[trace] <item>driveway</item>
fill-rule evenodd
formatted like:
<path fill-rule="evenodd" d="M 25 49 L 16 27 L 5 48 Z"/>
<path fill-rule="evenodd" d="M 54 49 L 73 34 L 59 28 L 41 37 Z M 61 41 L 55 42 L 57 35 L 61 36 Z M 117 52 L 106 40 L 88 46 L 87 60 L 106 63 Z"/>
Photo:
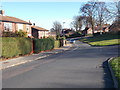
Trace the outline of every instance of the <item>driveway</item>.
<path fill-rule="evenodd" d="M 96 47 L 91 47 L 90 45 L 83 43 L 77 41 L 74 45 L 75 48 L 73 48 L 70 50 L 63 53 L 56 54 L 43 59 L 38 60 L 28 63 L 3 70 L 3 88 L 113 88 L 113 81 L 110 74 L 109 69 L 108 69 L 106 60 L 111 57 L 119 55 L 118 54 L 118 47 L 116 46 Z"/>

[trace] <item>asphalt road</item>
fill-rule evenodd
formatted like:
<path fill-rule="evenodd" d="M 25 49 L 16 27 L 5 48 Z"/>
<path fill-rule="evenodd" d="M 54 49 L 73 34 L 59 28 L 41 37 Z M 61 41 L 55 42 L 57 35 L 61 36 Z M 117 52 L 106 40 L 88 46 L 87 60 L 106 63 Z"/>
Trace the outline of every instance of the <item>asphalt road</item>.
<path fill-rule="evenodd" d="M 72 49 L 63 53 L 56 54 L 40 60 L 35 61 L 21 65 L 10 68 L 3 70 L 2 76 L 2 84 L 3 88 L 113 88 L 113 81 L 110 74 L 109 69 L 108 69 L 106 60 L 111 57 L 119 55 L 118 54 L 118 48 L 117 46 L 97 47 L 92 47 L 86 44 L 84 44 L 80 42 L 76 42 L 76 43 L 74 46 L 76 47 Z"/>

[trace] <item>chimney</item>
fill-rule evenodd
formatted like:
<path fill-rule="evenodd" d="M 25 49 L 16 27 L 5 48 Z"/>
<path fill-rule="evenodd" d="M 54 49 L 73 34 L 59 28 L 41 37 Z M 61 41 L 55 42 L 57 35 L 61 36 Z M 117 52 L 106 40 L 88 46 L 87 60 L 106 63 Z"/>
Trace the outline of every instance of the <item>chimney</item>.
<path fill-rule="evenodd" d="M 35 23 L 33 23 L 33 26 L 35 26 Z"/>
<path fill-rule="evenodd" d="M 30 19 L 29 22 L 30 23 L 31 23 Z"/>
<path fill-rule="evenodd" d="M 4 15 L 4 10 L 0 10 L 0 15 Z"/>

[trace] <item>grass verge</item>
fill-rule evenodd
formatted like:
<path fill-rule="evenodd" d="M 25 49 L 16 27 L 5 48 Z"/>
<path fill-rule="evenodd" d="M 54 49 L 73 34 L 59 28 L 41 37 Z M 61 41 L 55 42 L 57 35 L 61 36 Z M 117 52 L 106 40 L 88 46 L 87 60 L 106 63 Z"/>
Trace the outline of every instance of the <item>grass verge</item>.
<path fill-rule="evenodd" d="M 93 42 L 89 42 L 90 45 L 97 46 L 105 46 L 112 45 L 116 45 L 120 44 L 118 41 L 120 40 L 120 39 L 113 39 L 111 40 L 106 40 Z"/>
<path fill-rule="evenodd" d="M 112 68 L 116 78 L 117 78 L 119 87 L 120 87 L 120 57 L 118 57 L 114 58 L 114 59 L 110 61 L 110 64 Z"/>
<path fill-rule="evenodd" d="M 85 38 L 80 39 L 80 41 L 87 43 L 94 46 L 104 46 L 115 45 L 119 45 L 120 43 L 120 38 L 119 33 L 108 33 L 104 34 L 96 36 Z"/>

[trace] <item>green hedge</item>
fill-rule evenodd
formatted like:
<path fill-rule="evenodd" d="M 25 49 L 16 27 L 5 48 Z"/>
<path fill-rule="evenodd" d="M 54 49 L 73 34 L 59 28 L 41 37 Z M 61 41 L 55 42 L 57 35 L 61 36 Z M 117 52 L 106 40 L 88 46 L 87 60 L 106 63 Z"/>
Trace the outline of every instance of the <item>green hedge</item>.
<path fill-rule="evenodd" d="M 54 39 L 52 38 L 46 38 L 42 39 L 33 39 L 33 42 L 34 46 L 33 44 L 34 52 L 35 53 L 39 53 L 40 51 L 44 51 L 53 49 L 54 47 Z"/>
<path fill-rule="evenodd" d="M 56 40 L 56 41 L 52 38 L 37 39 L 33 39 L 31 40 L 30 38 L 18 37 L 2 37 L 2 53 L 1 57 L 4 58 L 8 58 L 20 56 L 28 54 L 32 52 L 32 47 L 33 46 L 34 53 L 40 53 L 38 52 L 43 51 L 50 50 L 55 48 L 59 48 L 61 46 L 60 42 L 61 44 L 60 40 Z M 32 45 L 32 41 L 33 41 L 33 45 Z"/>
<path fill-rule="evenodd" d="M 54 48 L 59 48 L 60 46 L 60 41 L 58 40 L 56 40 L 54 44 Z"/>
<path fill-rule="evenodd" d="M 18 56 L 23 55 L 29 54 L 32 50 L 32 43 L 31 39 L 27 38 L 19 37 L 2 37 L 2 56 L 1 54 L 2 58 L 9 58 Z"/>

